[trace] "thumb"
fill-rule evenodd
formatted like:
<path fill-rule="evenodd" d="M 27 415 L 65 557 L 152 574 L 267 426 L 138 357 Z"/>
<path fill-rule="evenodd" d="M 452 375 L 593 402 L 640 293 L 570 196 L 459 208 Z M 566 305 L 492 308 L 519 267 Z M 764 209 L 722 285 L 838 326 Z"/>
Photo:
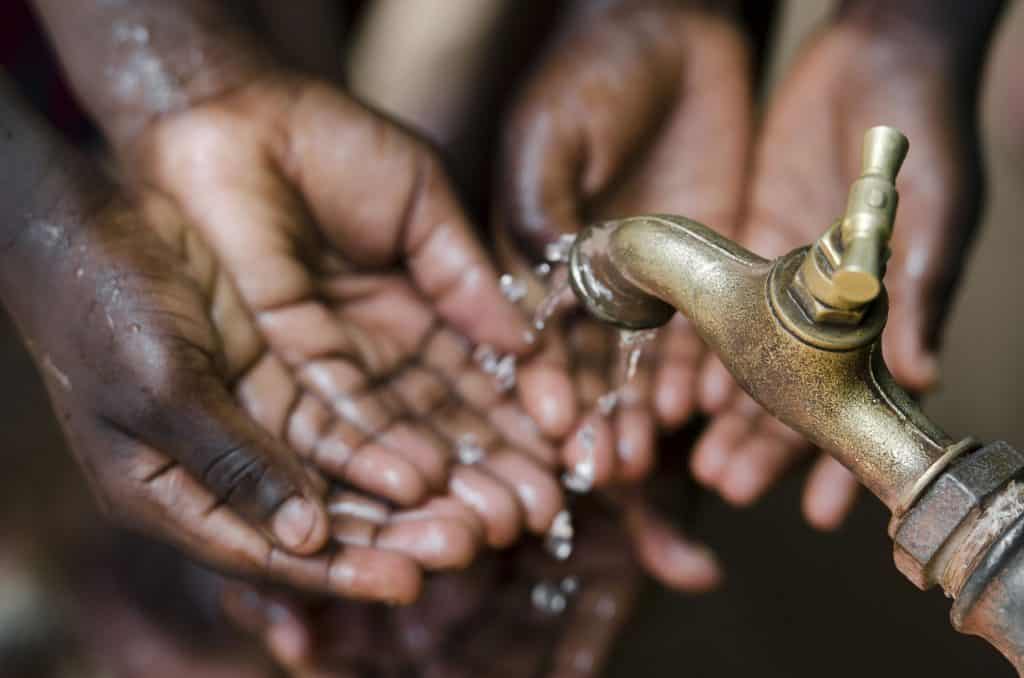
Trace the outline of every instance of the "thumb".
<path fill-rule="evenodd" d="M 305 555 L 319 550 L 328 538 L 328 519 L 320 496 L 296 455 L 270 435 L 243 412 L 222 384 L 198 378 L 187 378 L 160 397 L 145 418 L 140 434 L 144 442 L 160 450 L 179 463 L 217 498 L 218 503 L 229 505 L 244 519 L 268 533 L 274 541 L 290 552 Z"/>

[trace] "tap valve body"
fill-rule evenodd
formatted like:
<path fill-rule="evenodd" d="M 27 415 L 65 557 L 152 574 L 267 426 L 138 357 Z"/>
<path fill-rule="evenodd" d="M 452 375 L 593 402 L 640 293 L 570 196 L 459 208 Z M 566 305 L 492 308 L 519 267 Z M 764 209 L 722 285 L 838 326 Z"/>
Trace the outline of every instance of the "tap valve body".
<path fill-rule="evenodd" d="M 862 321 L 865 308 L 881 294 L 881 281 L 889 254 L 888 244 L 891 237 L 898 199 L 895 183 L 896 176 L 908 150 L 908 141 L 902 133 L 890 127 L 879 126 L 869 130 L 864 137 L 861 176 L 851 185 L 845 215 L 834 223 L 812 246 L 793 282 L 792 292 L 808 318 L 816 323 L 854 325 Z"/>

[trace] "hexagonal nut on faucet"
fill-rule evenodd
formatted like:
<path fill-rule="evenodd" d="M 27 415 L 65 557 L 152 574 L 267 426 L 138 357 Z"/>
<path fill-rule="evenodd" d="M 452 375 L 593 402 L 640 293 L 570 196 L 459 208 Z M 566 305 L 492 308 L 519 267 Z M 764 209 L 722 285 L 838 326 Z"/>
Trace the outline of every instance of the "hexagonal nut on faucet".
<path fill-rule="evenodd" d="M 905 514 L 894 535 L 894 559 L 899 570 L 919 588 L 925 590 L 935 583 L 929 572 L 932 563 L 950 537 L 973 512 L 982 506 L 987 499 L 1024 471 L 1024 454 L 1001 441 L 984 446 L 961 459 L 936 479 Z"/>
<path fill-rule="evenodd" d="M 865 307 L 853 309 L 841 309 L 830 306 L 817 299 L 808 287 L 806 282 L 803 278 L 804 274 L 802 270 L 797 272 L 791 290 L 794 298 L 809 319 L 815 323 L 821 323 L 854 326 L 858 325 L 864 317 Z M 806 256 L 810 257 L 815 254 L 810 250 Z"/>

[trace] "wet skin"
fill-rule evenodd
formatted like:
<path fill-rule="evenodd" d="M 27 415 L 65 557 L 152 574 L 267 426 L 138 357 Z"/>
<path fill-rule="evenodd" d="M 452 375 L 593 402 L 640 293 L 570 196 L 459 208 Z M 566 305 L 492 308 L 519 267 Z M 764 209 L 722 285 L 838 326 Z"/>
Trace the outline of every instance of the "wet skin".
<path fill-rule="evenodd" d="M 949 19 L 927 3 L 913 2 L 890 11 L 867 0 L 849 2 L 802 56 L 774 97 L 760 132 L 753 136 L 748 49 L 732 21 L 688 4 L 630 2 L 593 20 L 557 49 L 527 89 L 508 125 L 499 231 L 528 254 L 590 220 L 648 212 L 682 213 L 737 239 L 764 257 L 782 254 L 817 237 L 842 210 L 850 182 L 857 176 L 862 130 L 882 122 L 904 129 L 913 144 L 900 179 L 901 201 L 887 283 L 893 304 L 884 348 L 893 373 L 904 386 L 922 392 L 936 382 L 934 341 L 979 208 L 979 175 L 973 111 L 978 73 L 1000 2 L 986 3 L 979 14 Z M 720 362 L 705 352 L 685 320 L 677 317 L 662 333 L 652 377 L 643 373 L 637 388 L 645 392 L 609 426 L 590 415 L 595 396 L 605 391 L 615 343 L 594 330 L 571 327 L 546 345 L 545 358 L 520 377 L 525 401 L 544 432 L 561 434 L 598 420 L 596 482 L 600 484 L 644 474 L 653 453 L 653 421 L 671 430 L 698 408 L 713 417 L 693 456 L 694 476 L 735 504 L 746 505 L 758 498 L 806 449 L 801 437 L 770 417 L 738 389 Z M 822 528 L 837 527 L 852 505 L 857 482 L 840 465 L 824 456 L 809 478 L 803 509 L 810 523 Z M 616 441 L 635 437 L 641 452 L 628 461 L 616 454 Z M 582 455 L 572 436 L 564 454 L 570 468 Z M 586 352 L 564 349 L 582 343 Z"/>
<path fill-rule="evenodd" d="M 575 552 L 570 562 L 558 563 L 532 545 L 524 545 L 497 558 L 484 556 L 465 572 L 436 576 L 426 584 L 422 598 L 409 607 L 391 609 L 341 600 L 309 600 L 283 592 L 234 584 L 225 585 L 222 600 L 227 617 L 260 641 L 273 657 L 292 674 L 309 676 L 416 675 L 456 678 L 481 675 L 525 678 L 538 675 L 563 677 L 599 675 L 622 625 L 628 620 L 639 579 L 635 563 L 629 558 L 628 541 L 622 527 L 599 505 L 581 506 Z M 580 591 L 566 597 L 566 611 L 559 614 L 544 613 L 531 602 L 534 586 L 543 580 L 558 585 L 566 577 L 575 577 Z"/>
<path fill-rule="evenodd" d="M 978 83 L 991 32 L 1002 2 L 985 2 L 964 14 L 913 1 L 902 8 L 875 7 L 869 2 L 847 2 L 830 24 L 812 40 L 774 94 L 759 135 L 739 241 L 765 257 L 778 256 L 815 239 L 841 212 L 850 183 L 858 177 L 862 132 L 877 123 L 895 126 L 908 136 L 912 145 L 897 182 L 900 200 L 885 282 L 890 298 L 889 318 L 882 344 L 886 361 L 898 382 L 913 393 L 925 393 L 938 382 L 937 347 L 941 326 L 979 215 L 982 185 L 976 115 Z M 694 476 L 736 504 L 745 505 L 755 500 L 792 464 L 809 451 L 798 436 L 765 413 L 744 394 L 735 391 L 730 403 L 715 410 L 717 415 L 693 455 Z M 809 522 L 822 529 L 837 528 L 853 503 L 858 485 L 852 475 L 826 454 L 821 456 L 811 471 L 804 494 L 803 511 Z"/>
<path fill-rule="evenodd" d="M 522 349 L 523 319 L 498 291 L 496 272 L 476 243 L 433 158 L 422 146 L 327 85 L 281 73 L 262 73 L 258 80 L 146 127 L 124 153 L 135 165 L 136 195 L 146 225 L 104 186 L 81 198 L 80 216 L 29 224 L 30 277 L 51 266 L 48 282 L 60 297 L 45 308 L 10 302 L 45 374 L 74 448 L 107 508 L 119 519 L 182 546 L 204 561 L 229 571 L 355 597 L 409 602 L 420 591 L 420 568 L 463 567 L 482 543 L 504 547 L 524 528 L 543 533 L 561 505 L 552 452 L 509 398 L 471 364 L 465 332 L 505 350 Z M 469 433 L 486 453 L 479 465 L 451 469 L 454 440 Z M 355 492 L 329 494 L 323 476 L 303 468 L 303 459 L 346 488 L 366 490 L 385 504 Z M 381 202 L 359 200 L 383 186 L 394 191 Z M 374 165 L 336 157 L 339 147 Z M 8 290 L 24 289 L 32 279 L 18 278 Z M 252 417 L 233 403 L 236 395 Z"/>
<path fill-rule="evenodd" d="M 682 213 L 732 233 L 738 224 L 752 124 L 750 52 L 736 20 L 692 3 L 625 2 L 582 21 L 553 51 L 528 86 L 510 116 L 506 131 L 496 228 L 506 266 L 529 276 L 527 262 L 542 255 L 545 245 L 593 220 L 653 212 Z M 582 315 L 577 309 L 548 324 L 538 358 L 520 370 L 520 393 L 525 406 L 547 435 L 564 440 L 563 461 L 570 470 L 593 460 L 593 482 L 598 487 L 638 480 L 652 471 L 657 432 L 677 430 L 700 405 L 720 397 L 721 387 L 707 387 L 716 367 L 685 320 L 677 316 L 644 353 L 613 414 L 601 415 L 597 401 L 621 381 L 630 348 L 621 348 L 617 333 Z M 641 560 L 662 580 L 677 588 L 703 590 L 718 580 L 717 565 L 709 558 L 698 568 L 680 567 L 664 555 L 690 552 L 696 561 L 708 552 L 666 529 L 653 512 L 638 506 L 630 523 Z"/>

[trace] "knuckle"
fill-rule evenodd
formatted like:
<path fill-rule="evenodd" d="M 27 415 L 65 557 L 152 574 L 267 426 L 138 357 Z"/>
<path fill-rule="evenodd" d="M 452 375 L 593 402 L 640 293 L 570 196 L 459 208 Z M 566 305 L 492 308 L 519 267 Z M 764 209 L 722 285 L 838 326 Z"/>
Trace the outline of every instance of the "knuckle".
<path fill-rule="evenodd" d="M 231 505 L 245 515 L 262 520 L 268 518 L 273 512 L 295 489 L 292 483 L 276 470 L 261 453 L 248 444 L 243 443 L 234 445 L 210 455 L 201 473 L 201 480 L 221 500 Z"/>

